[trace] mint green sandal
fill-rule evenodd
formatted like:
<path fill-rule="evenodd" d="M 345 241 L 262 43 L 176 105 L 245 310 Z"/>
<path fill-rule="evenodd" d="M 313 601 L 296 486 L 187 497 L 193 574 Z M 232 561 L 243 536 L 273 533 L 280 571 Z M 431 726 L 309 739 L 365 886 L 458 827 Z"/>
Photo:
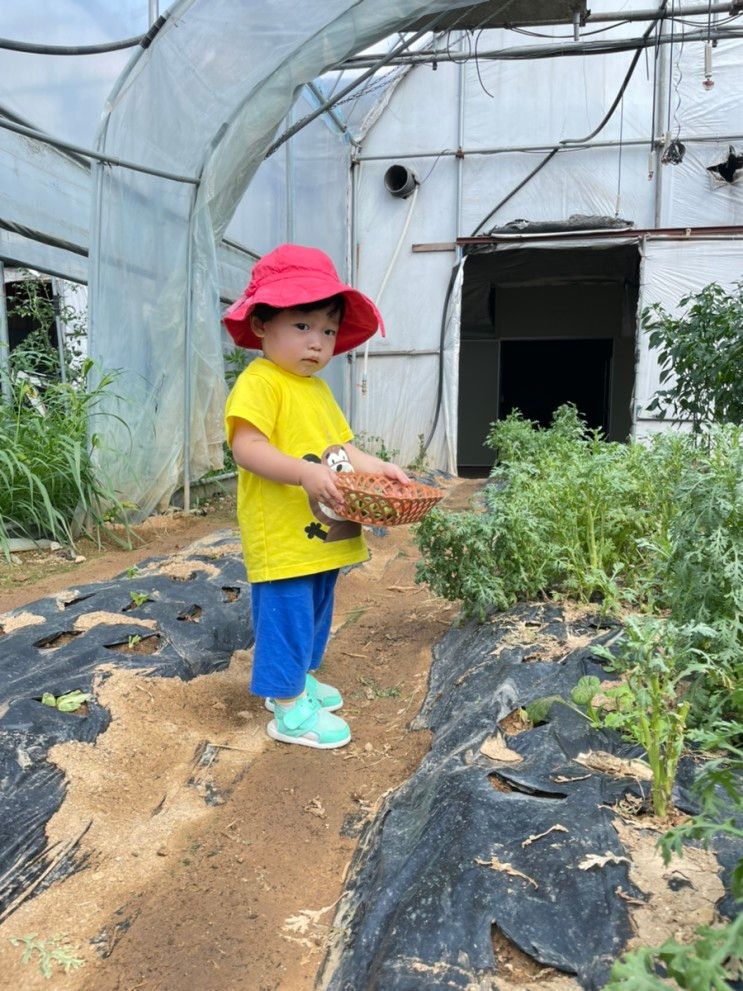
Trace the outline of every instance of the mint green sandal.
<path fill-rule="evenodd" d="M 275 740 L 321 749 L 331 749 L 346 745 L 352 739 L 349 725 L 341 718 L 333 715 L 321 706 L 317 699 L 305 694 L 297 699 L 291 707 L 275 706 L 275 717 L 267 726 L 267 735 Z"/>
<path fill-rule="evenodd" d="M 317 699 L 321 707 L 329 712 L 333 712 L 339 709 L 343 706 L 343 700 L 339 691 L 332 686 L 318 681 L 313 675 L 307 673 L 305 690 L 308 696 Z M 275 703 L 273 698 L 267 698 L 265 702 L 266 707 L 270 712 L 275 712 Z"/>

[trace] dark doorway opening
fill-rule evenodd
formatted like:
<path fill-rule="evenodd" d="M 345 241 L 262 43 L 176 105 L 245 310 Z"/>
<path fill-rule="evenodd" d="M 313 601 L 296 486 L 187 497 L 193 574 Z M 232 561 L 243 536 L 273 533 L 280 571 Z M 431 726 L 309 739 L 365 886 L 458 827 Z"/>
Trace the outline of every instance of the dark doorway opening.
<path fill-rule="evenodd" d="M 504 418 L 517 409 L 528 419 L 536 421 L 543 427 L 550 426 L 555 409 L 566 403 L 573 403 L 585 419 L 588 426 L 609 433 L 609 393 L 612 350 L 612 339 L 572 340 L 502 341 L 500 355 L 500 379 L 498 419 Z"/>
<path fill-rule="evenodd" d="M 586 419 L 588 426 L 600 429 L 609 440 L 624 441 L 631 434 L 640 256 L 637 242 L 606 238 L 592 243 L 495 244 L 466 258 L 462 294 L 459 375 L 457 458 L 459 475 L 488 475 L 495 455 L 485 442 L 493 423 L 518 408 L 526 417 L 548 427 L 558 406 L 573 402 Z"/>

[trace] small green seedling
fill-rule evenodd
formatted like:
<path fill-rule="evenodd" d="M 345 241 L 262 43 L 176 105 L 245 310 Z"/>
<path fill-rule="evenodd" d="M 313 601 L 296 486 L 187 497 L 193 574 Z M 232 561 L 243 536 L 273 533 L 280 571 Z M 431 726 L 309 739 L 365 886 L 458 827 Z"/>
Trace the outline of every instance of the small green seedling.
<path fill-rule="evenodd" d="M 85 960 L 75 955 L 70 947 L 65 945 L 67 939 L 63 934 L 59 934 L 47 940 L 38 939 L 38 933 L 31 933 L 25 936 L 8 938 L 13 946 L 23 945 L 24 949 L 21 959 L 22 964 L 31 963 L 38 954 L 36 961 L 43 977 L 50 980 L 56 967 L 62 968 L 66 974 L 83 966 Z"/>
<path fill-rule="evenodd" d="M 51 693 L 47 692 L 42 694 L 41 703 L 47 706 L 56 708 L 62 712 L 69 713 L 77 711 L 81 706 L 92 699 L 91 695 L 78 690 L 73 691 L 56 697 Z"/>
<path fill-rule="evenodd" d="M 597 676 L 582 676 L 571 691 L 570 697 L 575 706 L 585 710 L 585 714 L 594 728 L 602 728 L 602 714 L 593 707 L 593 700 L 600 690 L 601 681 Z"/>
<path fill-rule="evenodd" d="M 127 568 L 125 573 L 127 578 L 133 578 L 139 575 L 139 568 L 135 565 L 134 565 Z"/>
<path fill-rule="evenodd" d="M 380 686 L 375 679 L 359 676 L 358 680 L 364 687 L 364 693 L 369 700 L 373 699 L 388 698 L 396 698 L 400 696 L 400 689 L 397 685 L 385 688 Z"/>
<path fill-rule="evenodd" d="M 549 721 L 549 713 L 553 704 L 557 702 L 564 702 L 565 700 L 556 695 L 550 696 L 538 699 L 524 707 L 524 713 L 533 726 L 538 726 Z"/>
<path fill-rule="evenodd" d="M 140 643 L 142 639 L 141 635 L 130 635 L 128 638 L 127 649 L 131 650 Z"/>
<path fill-rule="evenodd" d="M 144 592 L 137 592 L 131 591 L 130 596 L 131 600 L 134 606 L 138 607 L 144 604 L 148 599 L 148 593 Z"/>

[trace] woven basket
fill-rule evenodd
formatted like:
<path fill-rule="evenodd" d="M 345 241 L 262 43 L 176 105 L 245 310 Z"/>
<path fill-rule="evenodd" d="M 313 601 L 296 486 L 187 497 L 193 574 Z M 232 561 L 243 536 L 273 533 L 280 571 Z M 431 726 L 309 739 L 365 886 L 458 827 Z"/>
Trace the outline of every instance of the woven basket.
<path fill-rule="evenodd" d="M 441 490 L 413 481 L 406 485 L 378 474 L 348 472 L 339 474 L 334 481 L 343 494 L 344 502 L 343 518 L 367 525 L 389 526 L 413 523 L 419 520 L 442 499 L 445 493 Z"/>

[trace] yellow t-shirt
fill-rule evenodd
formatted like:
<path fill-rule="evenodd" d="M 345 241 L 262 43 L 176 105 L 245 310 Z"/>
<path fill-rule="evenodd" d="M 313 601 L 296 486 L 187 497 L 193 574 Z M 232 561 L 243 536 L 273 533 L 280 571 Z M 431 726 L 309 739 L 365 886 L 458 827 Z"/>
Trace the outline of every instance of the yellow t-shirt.
<path fill-rule="evenodd" d="M 312 574 L 367 560 L 368 554 L 359 524 L 331 518 L 320 504 L 311 503 L 302 487 L 273 482 L 238 467 L 237 513 L 249 582 L 260 582 Z M 237 419 L 248 421 L 264 434 L 273 445 L 285 454 L 327 464 L 339 471 L 348 460 L 342 445 L 354 437 L 327 384 L 320 378 L 294 375 L 262 357 L 254 360 L 239 377 L 227 400 L 225 415 L 227 438 L 231 445 Z"/>

